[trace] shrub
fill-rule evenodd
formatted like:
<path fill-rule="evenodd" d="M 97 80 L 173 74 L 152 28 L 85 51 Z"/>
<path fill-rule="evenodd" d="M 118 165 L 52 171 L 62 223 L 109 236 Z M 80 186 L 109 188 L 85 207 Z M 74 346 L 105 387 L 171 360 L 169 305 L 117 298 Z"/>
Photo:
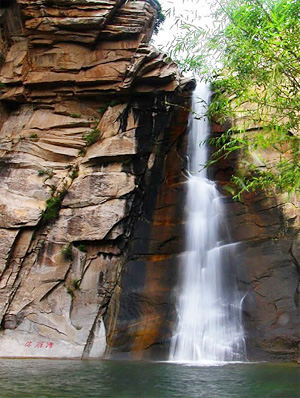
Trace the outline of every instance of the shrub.
<path fill-rule="evenodd" d="M 84 139 L 86 143 L 86 146 L 89 146 L 97 142 L 99 138 L 100 134 L 100 131 L 98 129 L 94 129 L 84 135 Z"/>
<path fill-rule="evenodd" d="M 38 176 L 48 176 L 48 178 L 52 178 L 53 176 L 53 172 L 51 170 L 47 169 L 42 169 L 38 170 Z"/>
<path fill-rule="evenodd" d="M 86 152 L 86 148 L 84 147 L 80 149 L 78 153 L 78 156 L 85 156 Z"/>
<path fill-rule="evenodd" d="M 63 198 L 64 198 L 68 190 L 64 189 L 58 194 L 60 195 L 56 196 L 53 196 L 46 201 L 46 208 L 42 216 L 42 220 L 43 222 L 48 221 L 53 221 L 57 219 L 61 208 Z"/>
<path fill-rule="evenodd" d="M 52 197 L 46 201 L 46 208 L 43 214 L 42 219 L 45 221 L 52 221 L 58 218 L 58 216 L 61 206 L 61 198 L 59 197 Z"/>
<path fill-rule="evenodd" d="M 81 290 L 80 285 L 81 280 L 79 279 L 75 279 L 72 281 L 72 285 L 74 288 L 74 290 Z"/>
<path fill-rule="evenodd" d="M 61 249 L 61 253 L 64 259 L 64 260 L 68 261 L 69 260 L 71 261 L 73 257 L 72 256 L 72 243 L 69 243 L 69 244 L 65 246 Z"/>
<path fill-rule="evenodd" d="M 31 134 L 29 137 L 30 140 L 37 140 L 38 139 L 38 135 L 36 134 Z"/>
<path fill-rule="evenodd" d="M 76 166 L 72 171 L 70 176 L 73 181 L 77 176 L 78 178 L 78 166 Z"/>
<path fill-rule="evenodd" d="M 74 297 L 74 293 L 72 289 L 68 287 L 66 287 L 67 291 L 67 295 L 68 293 L 71 297 L 72 299 Z"/>
<path fill-rule="evenodd" d="M 78 250 L 82 252 L 86 252 L 87 251 L 86 246 L 87 245 L 81 244 L 78 246 Z"/>

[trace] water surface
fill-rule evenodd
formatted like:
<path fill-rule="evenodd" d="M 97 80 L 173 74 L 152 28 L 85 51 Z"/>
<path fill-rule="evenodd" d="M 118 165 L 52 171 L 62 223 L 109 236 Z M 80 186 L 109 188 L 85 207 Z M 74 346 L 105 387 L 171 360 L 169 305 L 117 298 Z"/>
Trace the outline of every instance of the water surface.
<path fill-rule="evenodd" d="M 80 398 L 169 398 L 173 397 L 186 398 L 299 398 L 299 369 L 298 365 L 266 364 L 250 364 L 228 365 L 220 367 L 204 367 L 188 366 L 166 363 L 122 362 L 112 361 L 77 361 L 37 360 L 1 360 L 0 373 L 0 398 L 7 398 Z"/>

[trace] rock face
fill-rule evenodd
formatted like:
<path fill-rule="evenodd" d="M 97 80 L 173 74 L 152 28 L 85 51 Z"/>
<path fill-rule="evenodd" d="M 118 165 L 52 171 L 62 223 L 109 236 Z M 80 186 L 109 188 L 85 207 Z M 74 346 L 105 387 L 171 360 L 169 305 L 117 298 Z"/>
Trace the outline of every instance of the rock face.
<path fill-rule="evenodd" d="M 85 0 L 1 1 L 1 120 L 0 143 L 1 178 L 0 195 L 1 217 L 0 272 L 0 356 L 51 357 L 100 357 L 116 350 L 142 350 L 163 340 L 170 332 L 168 324 L 174 316 L 169 283 L 176 277 L 176 258 L 181 250 L 181 233 L 184 181 L 181 171 L 185 166 L 184 147 L 190 94 L 194 83 L 181 78 L 175 64 L 149 44 L 159 9 L 157 1 Z"/>
<path fill-rule="evenodd" d="M 238 242 L 236 262 L 239 287 L 245 294 L 243 304 L 248 359 L 253 360 L 288 361 L 298 360 L 300 339 L 299 299 L 300 287 L 299 276 L 300 272 L 299 241 L 300 225 L 299 214 L 300 206 L 299 197 L 294 196 L 270 194 L 262 192 L 243 194 L 240 202 L 234 201 L 228 196 L 229 181 L 234 171 L 244 166 L 238 153 L 219 163 L 211 172 L 211 178 L 218 181 L 221 190 L 225 196 L 225 209 L 233 241 Z M 225 128 L 215 124 L 212 129 L 217 136 Z M 271 162 L 277 154 L 270 149 L 266 156 Z"/>
<path fill-rule="evenodd" d="M 67 357 L 71 358 L 110 357 L 163 357 L 176 318 L 173 289 L 177 283 L 177 265 L 184 250 L 182 237 L 186 158 L 186 132 L 191 93 L 194 83 L 181 77 L 175 64 L 149 44 L 159 9 L 157 0 L 2 0 L 0 7 L 1 96 L 0 111 L 0 236 L 0 357 Z M 233 202 L 228 196 L 225 202 L 234 240 L 240 242 L 237 256 L 239 285 L 245 293 L 244 313 L 249 359 L 291 360 L 296 358 L 299 341 L 299 203 L 295 198 L 269 197 L 263 192 L 243 197 L 242 203 Z M 230 178 L 237 159 L 229 159 L 212 171 L 222 190 Z"/>

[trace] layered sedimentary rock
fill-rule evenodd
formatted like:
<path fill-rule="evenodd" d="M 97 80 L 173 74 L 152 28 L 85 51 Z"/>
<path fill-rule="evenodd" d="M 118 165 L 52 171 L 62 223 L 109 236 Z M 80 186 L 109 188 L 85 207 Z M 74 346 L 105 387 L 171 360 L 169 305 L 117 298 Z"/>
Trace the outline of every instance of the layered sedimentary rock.
<path fill-rule="evenodd" d="M 158 343 L 171 332 L 163 323 L 174 318 L 171 294 L 168 286 L 169 278 L 173 278 L 177 255 L 181 250 L 182 197 L 184 177 L 180 174 L 185 162 L 183 146 L 188 114 L 187 110 L 192 82 L 181 78 L 175 65 L 148 43 L 160 9 L 156 1 L 86 0 L 53 0 L 1 2 L 1 48 L 2 54 L 1 83 L 1 121 L 0 144 L 1 177 L 0 312 L 0 356 L 53 357 L 101 357 L 113 347 L 120 347 L 122 339 L 133 336 L 120 350 L 142 350 Z"/>
<path fill-rule="evenodd" d="M 0 115 L 0 236 L 0 356 L 53 357 L 93 357 L 130 355 L 136 359 L 147 356 L 147 351 L 163 352 L 171 335 L 176 317 L 174 291 L 177 282 L 177 266 L 184 250 L 182 234 L 186 159 L 186 135 L 189 103 L 193 82 L 183 79 L 172 62 L 148 43 L 160 8 L 155 0 L 26 0 L 2 1 L 0 11 L 1 92 Z M 299 203 L 297 199 L 269 196 L 261 192 L 244 196 L 240 203 L 225 198 L 228 218 L 235 242 L 239 240 L 237 262 L 240 288 L 245 292 L 244 315 L 249 359 L 296 359 L 299 340 Z M 221 189 L 228 183 L 238 159 L 229 159 L 211 172 Z"/>

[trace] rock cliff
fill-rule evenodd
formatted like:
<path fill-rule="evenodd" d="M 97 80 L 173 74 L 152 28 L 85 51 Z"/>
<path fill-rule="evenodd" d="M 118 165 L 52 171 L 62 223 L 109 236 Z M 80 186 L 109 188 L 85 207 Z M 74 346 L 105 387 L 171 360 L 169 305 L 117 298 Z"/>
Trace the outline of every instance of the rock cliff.
<path fill-rule="evenodd" d="M 112 349 L 142 350 L 161 341 L 169 333 L 168 322 L 173 316 L 169 279 L 174 279 L 174 263 L 181 250 L 182 196 L 184 178 L 180 170 L 185 166 L 184 147 L 184 134 L 187 125 L 189 97 L 194 82 L 180 78 L 176 65 L 149 43 L 161 7 L 155 0 L 140 1 L 108 0 L 19 0 L 1 2 L 1 121 L 0 144 L 1 177 L 0 312 L 0 356 L 51 357 L 101 357 Z"/>
<path fill-rule="evenodd" d="M 149 44 L 160 8 L 156 0 L 2 0 L 0 8 L 1 95 L 0 112 L 0 235 L 0 356 L 17 357 L 59 357 L 78 358 L 130 356 L 137 359 L 165 352 L 176 317 L 173 290 L 177 282 L 177 268 L 183 248 L 182 235 L 185 182 L 187 111 L 194 82 L 181 77 L 175 64 Z M 245 293 L 244 318 L 250 359 L 296 359 L 299 342 L 299 203 L 296 198 L 271 197 L 262 192 L 244 196 L 240 204 L 226 196 L 225 205 L 234 240 L 240 242 L 237 257 L 239 285 Z M 239 159 L 229 159 L 210 172 L 223 191 Z"/>
<path fill-rule="evenodd" d="M 299 249 L 300 240 L 300 224 L 299 215 L 300 207 L 299 196 L 260 191 L 243 194 L 240 201 L 233 201 L 228 193 L 231 176 L 239 171 L 245 172 L 247 162 L 259 161 L 261 154 L 267 161 L 268 167 L 272 167 L 272 163 L 278 154 L 274 149 L 270 148 L 261 153 L 250 153 L 251 159 L 247 159 L 237 152 L 216 165 L 211 172 L 211 178 L 218 182 L 220 189 L 224 195 L 226 217 L 232 236 L 233 241 L 238 242 L 236 261 L 237 277 L 240 290 L 244 292 L 243 307 L 243 318 L 246 335 L 247 351 L 248 359 L 253 360 L 286 361 L 299 361 L 300 327 L 299 321 L 300 265 Z M 217 136 L 222 132 L 226 131 L 226 126 L 213 124 L 213 133 Z M 245 128 L 247 134 L 256 134 L 262 126 L 254 127 L 248 124 Z M 239 120 L 230 121 L 234 127 L 236 123 L 244 123 L 242 116 Z"/>

